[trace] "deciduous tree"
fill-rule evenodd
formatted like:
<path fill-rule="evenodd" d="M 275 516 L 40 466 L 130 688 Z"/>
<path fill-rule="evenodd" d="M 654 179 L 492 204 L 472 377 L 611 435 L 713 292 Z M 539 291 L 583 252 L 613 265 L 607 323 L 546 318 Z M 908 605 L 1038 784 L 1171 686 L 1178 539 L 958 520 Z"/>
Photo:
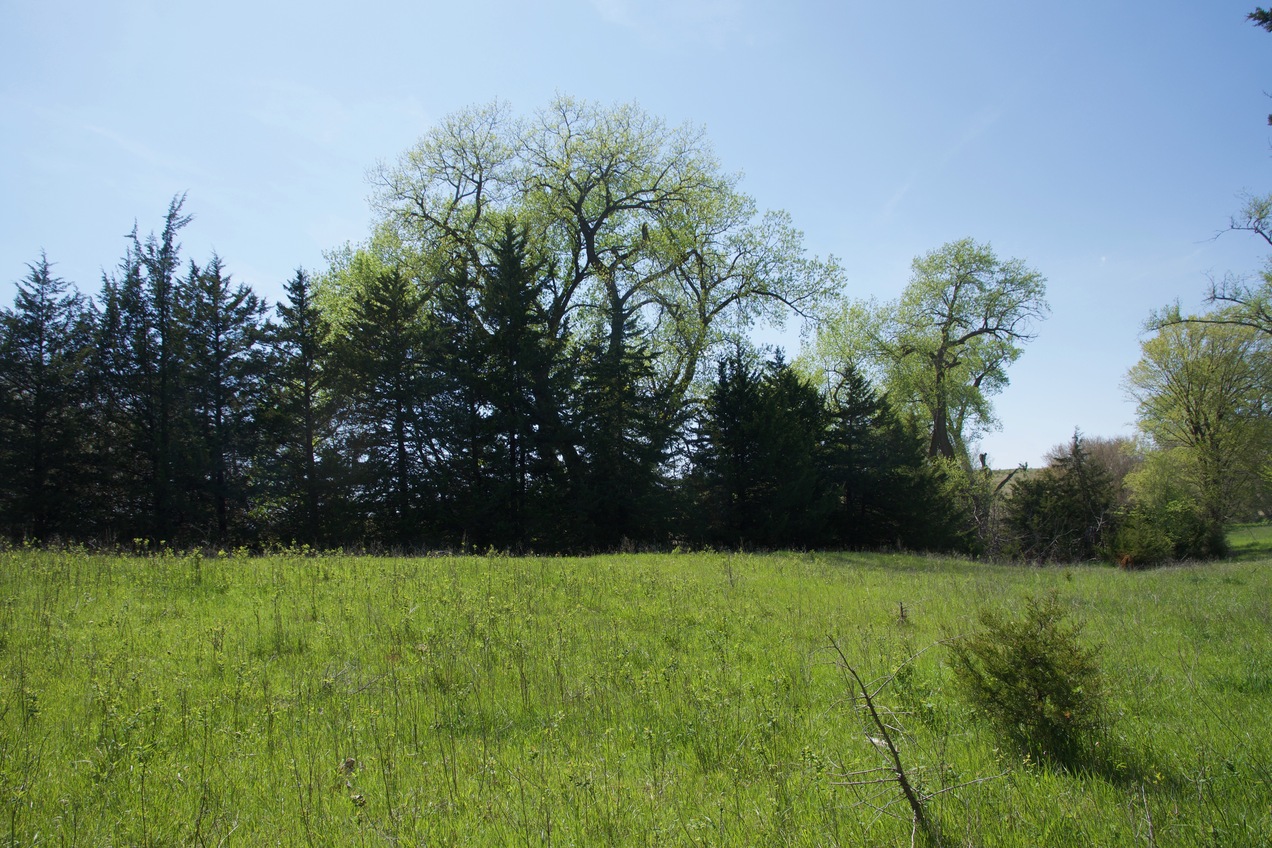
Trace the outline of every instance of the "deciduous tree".
<path fill-rule="evenodd" d="M 1148 469 L 1131 477 L 1142 482 L 1154 479 L 1153 467 L 1167 461 L 1175 471 L 1169 477 L 1187 488 L 1209 528 L 1217 532 L 1257 491 L 1272 443 L 1268 405 L 1272 337 L 1247 326 L 1186 322 L 1163 327 L 1142 344 L 1142 356 L 1124 380 L 1127 393 L 1136 402 L 1138 425 L 1156 450 L 1147 456 Z M 1140 492 L 1141 499 L 1151 498 L 1151 493 Z"/>
<path fill-rule="evenodd" d="M 634 106 L 603 107 L 561 96 L 529 118 L 518 121 L 500 103 L 450 116 L 395 163 L 378 169 L 376 204 L 382 224 L 421 279 L 440 279 L 439 269 L 463 266 L 475 270 L 486 266 L 489 247 L 498 240 L 504 219 L 511 214 L 526 228 L 532 251 L 553 266 L 552 286 L 543 294 L 547 334 L 560 339 L 569 320 L 580 338 L 603 338 L 609 356 L 623 357 L 629 327 L 642 327 L 660 394 L 672 410 L 680 408 L 702 358 L 723 341 L 722 322 L 736 329 L 762 319 L 779 319 L 789 312 L 814 314 L 839 285 L 835 266 L 806 258 L 798 233 L 782 213 L 758 216 L 753 201 L 737 190 L 737 177 L 722 171 L 701 131 L 689 126 L 672 128 Z"/>
<path fill-rule="evenodd" d="M 858 302 L 847 305 L 837 318 L 818 330 L 813 358 L 823 363 L 860 362 L 877 376 L 895 405 L 928 423 L 930 455 L 966 461 L 967 446 L 976 433 L 995 425 L 990 397 L 1008 385 L 1006 368 L 1020 356 L 1024 344 L 1033 338 L 1033 325 L 1048 314 L 1044 278 L 1018 259 L 1000 260 L 988 246 L 966 238 L 914 259 L 911 281 L 898 300 L 884 304 Z"/>

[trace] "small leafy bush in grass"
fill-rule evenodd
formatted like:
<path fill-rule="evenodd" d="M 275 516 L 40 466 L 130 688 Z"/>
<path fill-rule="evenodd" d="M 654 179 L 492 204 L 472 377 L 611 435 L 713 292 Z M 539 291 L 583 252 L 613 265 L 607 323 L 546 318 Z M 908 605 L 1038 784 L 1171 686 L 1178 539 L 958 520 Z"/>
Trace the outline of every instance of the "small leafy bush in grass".
<path fill-rule="evenodd" d="M 1014 618 L 992 610 L 981 611 L 979 619 L 983 629 L 952 643 L 953 667 L 960 689 L 972 706 L 985 715 L 1012 743 L 1027 752 L 1063 764 L 1075 764 L 1087 751 L 1086 743 L 1100 728 L 1103 712 L 1103 686 L 1095 649 L 1084 648 L 1079 641 L 1080 625 L 1070 621 L 1055 594 L 1026 600 L 1023 617 Z"/>

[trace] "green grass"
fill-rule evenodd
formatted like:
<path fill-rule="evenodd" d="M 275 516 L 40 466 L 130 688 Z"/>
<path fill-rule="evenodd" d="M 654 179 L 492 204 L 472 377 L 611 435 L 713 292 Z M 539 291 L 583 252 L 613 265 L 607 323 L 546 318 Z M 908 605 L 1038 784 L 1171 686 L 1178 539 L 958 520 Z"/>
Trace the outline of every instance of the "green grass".
<path fill-rule="evenodd" d="M 910 815 L 894 785 L 850 788 L 844 775 L 884 764 L 829 643 L 832 637 L 864 678 L 880 680 L 918 653 L 876 696 L 897 725 L 905 766 L 926 794 L 982 777 L 1003 776 L 935 796 L 927 804 L 948 845 L 1258 845 L 1272 843 L 1272 572 L 1266 559 L 1128 573 L 1099 566 L 1040 569 L 908 556 L 667 554 L 577 559 L 107 556 L 70 552 L 0 552 L 0 845 L 906 845 L 911 839 Z M 981 606 L 1018 607 L 1025 596 L 1053 591 L 1085 625 L 1083 639 L 1101 646 L 1113 717 L 1102 758 L 1080 773 L 1024 761 L 956 697 L 942 639 L 974 628 Z"/>
<path fill-rule="evenodd" d="M 1228 541 L 1233 555 L 1242 558 L 1272 558 L 1272 523 L 1263 522 L 1236 525 L 1228 531 Z"/>

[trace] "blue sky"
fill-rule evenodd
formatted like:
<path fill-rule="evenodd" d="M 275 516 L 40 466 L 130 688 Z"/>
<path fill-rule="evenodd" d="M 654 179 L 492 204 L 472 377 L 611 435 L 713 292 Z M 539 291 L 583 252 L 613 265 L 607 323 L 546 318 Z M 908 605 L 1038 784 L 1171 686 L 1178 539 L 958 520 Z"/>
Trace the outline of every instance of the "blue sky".
<path fill-rule="evenodd" d="M 1197 309 L 1209 276 L 1258 271 L 1266 254 L 1250 235 L 1220 234 L 1246 194 L 1271 192 L 1272 36 L 1244 21 L 1255 0 L 1076 0 L 1066 3 L 970 2 L 758 2 L 754 0 L 581 0 L 335 3 L 7 0 L 0 4 L 0 304 L 12 305 L 13 285 L 43 248 L 59 274 L 91 294 L 122 253 L 135 220 L 143 233 L 157 228 L 170 197 L 184 191 L 195 220 L 183 235 L 186 256 L 201 261 L 217 250 L 234 276 L 274 301 L 294 267 L 322 268 L 324 250 L 365 237 L 371 217 L 365 173 L 379 160 L 392 160 L 445 114 L 500 97 L 524 115 L 560 93 L 610 104 L 633 101 L 672 124 L 702 124 L 726 170 L 744 172 L 742 187 L 763 207 L 789 210 L 813 254 L 838 256 L 852 296 L 894 298 L 908 281 L 911 258 L 960 237 L 991 243 L 1001 257 L 1020 257 L 1048 277 L 1052 314 L 1010 374 L 1012 384 L 995 402 L 1003 426 L 982 443 L 995 465 L 1039 464 L 1045 451 L 1080 428 L 1091 436 L 1130 433 L 1135 412 L 1121 390 L 1122 375 L 1137 360 L 1141 325 L 1151 310 L 1176 299 Z"/>

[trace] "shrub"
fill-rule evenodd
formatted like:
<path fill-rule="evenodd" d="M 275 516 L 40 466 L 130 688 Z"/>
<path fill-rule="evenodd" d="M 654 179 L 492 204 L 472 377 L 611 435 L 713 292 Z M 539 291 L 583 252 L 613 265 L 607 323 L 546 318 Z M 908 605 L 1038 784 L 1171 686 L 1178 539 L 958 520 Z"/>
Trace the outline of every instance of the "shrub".
<path fill-rule="evenodd" d="M 1103 716 L 1103 687 L 1095 649 L 1083 648 L 1078 639 L 1081 625 L 1070 622 L 1055 594 L 1040 598 L 1026 598 L 1023 618 L 1013 618 L 991 610 L 983 610 L 978 618 L 984 629 L 952 642 L 953 668 L 961 691 L 973 707 L 988 717 L 993 725 L 1013 744 L 1026 752 L 1062 764 L 1073 764 L 1086 753 L 1085 741 L 1100 727 Z"/>
<path fill-rule="evenodd" d="M 1223 526 L 1207 521 L 1194 504 L 1186 500 L 1172 500 L 1160 505 L 1139 505 L 1126 515 L 1112 541 L 1109 551 L 1113 560 L 1125 567 L 1148 566 L 1172 559 L 1214 559 L 1226 556 L 1229 551 Z"/>
<path fill-rule="evenodd" d="M 1134 510 L 1127 513 L 1119 525 L 1109 547 L 1110 558 L 1123 568 L 1134 568 L 1158 565 L 1171 559 L 1174 551 L 1173 542 L 1155 522 L 1141 510 Z"/>
<path fill-rule="evenodd" d="M 1164 511 L 1163 522 L 1165 530 L 1172 542 L 1176 559 L 1199 559 L 1203 560 L 1221 558 L 1229 554 L 1223 524 L 1207 520 L 1196 505 L 1185 501 L 1170 501 Z"/>
<path fill-rule="evenodd" d="M 1048 467 L 1017 482 L 1005 504 L 1005 523 L 1013 537 L 1017 554 L 1023 558 L 1040 561 L 1073 561 L 1094 559 L 1101 553 L 1106 537 L 1113 528 L 1119 488 L 1112 475 L 1100 463 L 1090 460 L 1080 433 L 1076 432 L 1066 451 L 1056 453 Z"/>

